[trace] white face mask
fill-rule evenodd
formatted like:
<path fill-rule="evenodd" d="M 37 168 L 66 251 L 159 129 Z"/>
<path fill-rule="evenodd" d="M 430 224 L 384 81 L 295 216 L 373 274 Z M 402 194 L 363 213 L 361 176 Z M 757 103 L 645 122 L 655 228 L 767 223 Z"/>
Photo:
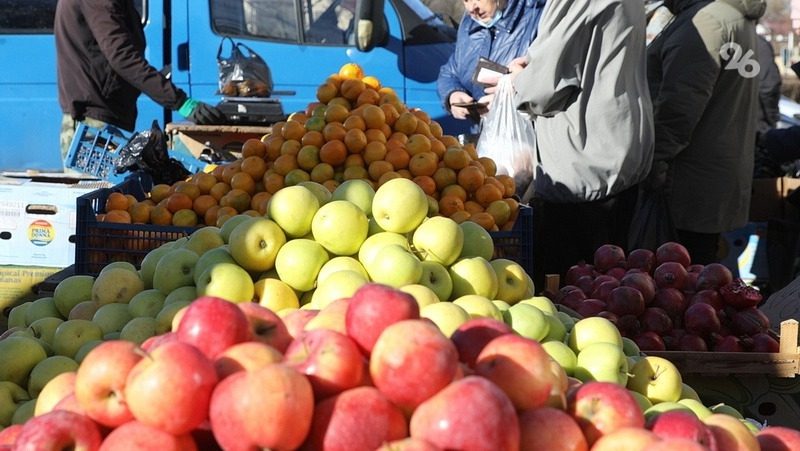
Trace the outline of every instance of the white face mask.
<path fill-rule="evenodd" d="M 502 16 L 502 12 L 499 8 L 495 13 L 493 17 L 484 22 L 474 18 L 475 17 L 472 18 L 476 23 L 485 28 L 490 28 L 498 22 Z"/>

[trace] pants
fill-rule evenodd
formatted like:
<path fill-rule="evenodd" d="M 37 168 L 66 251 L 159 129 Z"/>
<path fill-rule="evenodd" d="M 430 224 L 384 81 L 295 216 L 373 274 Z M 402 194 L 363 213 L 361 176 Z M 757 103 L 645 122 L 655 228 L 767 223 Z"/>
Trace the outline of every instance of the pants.
<path fill-rule="evenodd" d="M 691 262 L 705 265 L 714 262 L 719 262 L 719 244 L 721 233 L 701 233 L 682 230 L 677 230 L 679 242 L 686 247 L 691 257 Z"/>
<path fill-rule="evenodd" d="M 603 244 L 615 244 L 625 249 L 628 238 L 628 233 L 637 198 L 638 187 L 632 187 L 616 195 L 592 202 L 574 203 L 555 203 L 539 200 L 532 201 L 534 226 L 533 246 L 534 250 L 534 272 L 532 276 L 538 293 L 543 288 L 545 274 L 559 274 L 563 280 L 568 269 L 581 261 L 592 263 L 595 250 Z"/>
<path fill-rule="evenodd" d="M 82 121 L 77 121 L 69 114 L 62 115 L 60 138 L 60 144 L 61 158 L 64 165 L 65 172 L 70 173 L 74 173 L 78 172 L 67 167 L 67 158 L 78 124 L 82 122 L 93 128 L 102 128 L 108 125 L 104 122 L 90 118 L 86 118 Z"/>

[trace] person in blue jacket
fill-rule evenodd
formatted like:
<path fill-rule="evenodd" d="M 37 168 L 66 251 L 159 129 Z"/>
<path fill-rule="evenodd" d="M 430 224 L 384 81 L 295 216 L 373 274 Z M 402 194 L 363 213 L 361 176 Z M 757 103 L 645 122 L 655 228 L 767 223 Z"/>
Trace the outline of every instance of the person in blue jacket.
<path fill-rule="evenodd" d="M 479 102 L 485 95 L 483 85 L 473 82 L 473 74 L 481 56 L 505 66 L 515 58 L 524 55 L 527 49 L 536 36 L 540 17 L 545 5 L 546 0 L 464 0 L 465 13 L 459 25 L 455 50 L 447 62 L 441 67 L 437 83 L 437 89 L 446 109 L 457 119 L 471 118 L 478 123 L 479 117 L 474 114 L 475 110 L 457 106 L 453 104 Z"/>

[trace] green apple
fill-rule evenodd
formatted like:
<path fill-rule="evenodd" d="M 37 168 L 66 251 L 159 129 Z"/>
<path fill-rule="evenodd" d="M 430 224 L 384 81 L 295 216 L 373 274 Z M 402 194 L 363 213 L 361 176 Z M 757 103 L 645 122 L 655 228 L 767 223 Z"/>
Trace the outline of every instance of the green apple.
<path fill-rule="evenodd" d="M 426 195 L 428 203 L 428 207 L 427 216 L 429 217 L 433 217 L 438 215 L 439 213 L 439 209 L 438 200 L 430 195 Z"/>
<path fill-rule="evenodd" d="M 587 346 L 577 354 L 577 362 L 575 372 L 575 377 L 584 382 L 592 381 L 611 382 L 624 386 L 628 380 L 628 361 L 622 350 L 622 348 L 611 343 L 597 342 Z"/>
<path fill-rule="evenodd" d="M 116 268 L 121 268 L 136 272 L 138 270 L 134 264 L 127 261 L 115 261 L 107 264 L 101 269 L 100 273 L 109 269 Z"/>
<path fill-rule="evenodd" d="M 320 183 L 308 180 L 297 183 L 297 186 L 302 186 L 310 190 L 317 198 L 320 206 L 325 204 L 332 199 L 332 193 L 325 186 Z"/>
<path fill-rule="evenodd" d="M 277 223 L 283 230 L 288 238 L 298 238 L 307 235 L 311 230 L 312 219 L 320 208 L 320 202 L 317 196 L 309 189 L 304 186 L 295 185 L 285 187 L 275 192 L 269 200 L 267 213 L 268 217 Z"/>
<path fill-rule="evenodd" d="M 64 321 L 63 319 L 54 317 L 48 317 L 44 318 L 41 318 L 35 321 L 28 326 L 28 329 L 32 331 L 35 337 L 51 345 L 56 328 Z"/>
<path fill-rule="evenodd" d="M 224 245 L 225 241 L 221 234 L 221 229 L 218 227 L 210 225 L 206 225 L 195 230 L 190 234 L 188 239 L 182 248 L 195 252 L 198 256 L 202 256 L 206 252 L 210 250 Z"/>
<path fill-rule="evenodd" d="M 695 414 L 689 407 L 684 405 L 677 402 L 672 402 L 668 401 L 655 403 L 648 398 L 652 404 L 652 406 L 644 410 L 644 414 L 646 422 L 650 422 L 653 418 L 664 412 L 675 410 L 683 411 L 685 412 Z"/>
<path fill-rule="evenodd" d="M 372 216 L 372 207 L 375 191 L 370 183 L 363 179 L 350 179 L 344 181 L 333 190 L 330 201 L 344 200 L 348 201 L 359 207 L 367 216 Z"/>
<path fill-rule="evenodd" d="M 230 253 L 228 244 L 208 250 L 199 257 L 195 265 L 193 273 L 193 280 L 195 284 L 200 275 L 208 268 L 217 263 L 225 262 L 230 263 L 236 263 L 236 261 Z"/>
<path fill-rule="evenodd" d="M 175 246 L 175 241 L 170 241 L 164 243 L 157 247 L 147 252 L 140 263 L 140 276 L 146 288 L 152 288 L 153 279 L 156 271 L 156 266 L 163 255 Z"/>
<path fill-rule="evenodd" d="M 680 399 L 694 399 L 698 401 L 702 401 L 699 395 L 696 390 L 686 383 L 684 381 L 682 384 L 682 388 L 680 396 Z"/>
<path fill-rule="evenodd" d="M 421 283 L 405 285 L 399 288 L 402 291 L 412 295 L 415 299 L 420 309 L 431 304 L 440 302 L 440 300 L 436 293 L 429 287 Z"/>
<path fill-rule="evenodd" d="M 78 303 L 71 309 L 66 319 L 84 319 L 91 320 L 94 314 L 100 306 L 96 301 L 91 300 L 87 300 Z"/>
<path fill-rule="evenodd" d="M 468 294 L 476 294 L 484 296 L 490 299 L 495 299 L 498 289 L 498 281 L 497 276 L 489 261 L 481 257 L 463 257 L 450 265 L 449 270 L 453 283 L 453 290 L 451 297 L 456 298 Z"/>
<path fill-rule="evenodd" d="M 367 272 L 363 265 L 357 260 L 359 259 L 349 256 L 335 256 L 326 262 L 320 269 L 318 276 L 318 284 L 322 283 L 329 275 L 335 272 L 343 270 L 348 270 L 357 272 L 361 274 L 366 278 L 369 277 Z"/>
<path fill-rule="evenodd" d="M 409 250 L 405 247 L 395 244 L 388 244 L 379 249 L 370 265 L 365 265 L 370 277 L 373 282 L 380 283 L 396 288 L 410 284 L 419 283 L 422 275 L 422 265 L 419 259 Z"/>
<path fill-rule="evenodd" d="M 230 234 L 238 225 L 252 218 L 252 216 L 245 214 L 238 214 L 229 218 L 224 222 L 220 228 L 220 232 L 222 237 L 226 244 L 229 243 Z"/>
<path fill-rule="evenodd" d="M 462 221 L 459 225 L 463 232 L 464 238 L 464 243 L 459 258 L 470 257 L 482 257 L 488 261 L 492 259 L 494 254 L 494 242 L 492 237 L 488 231 L 480 225 L 472 221 Z"/>
<path fill-rule="evenodd" d="M 567 334 L 569 334 L 572 330 L 576 321 L 576 319 L 568 314 L 559 310 L 556 315 L 565 327 Z"/>
<path fill-rule="evenodd" d="M 305 292 L 314 288 L 320 269 L 329 259 L 328 253 L 320 243 L 310 239 L 300 238 L 288 241 L 279 251 L 275 260 L 275 267 L 280 279 L 297 291 Z"/>
<path fill-rule="evenodd" d="M 79 348 L 74 357 L 75 361 L 80 364 L 88 353 L 93 349 L 100 344 L 104 342 L 103 340 L 91 340 L 86 342 Z"/>
<path fill-rule="evenodd" d="M 384 246 L 390 244 L 395 244 L 410 250 L 410 246 L 407 238 L 403 235 L 392 232 L 379 232 L 367 237 L 362 244 L 358 252 L 358 260 L 366 270 L 373 262 L 379 250 Z"/>
<path fill-rule="evenodd" d="M 533 339 L 541 342 L 549 333 L 550 324 L 543 312 L 532 305 L 519 303 L 511 306 L 508 310 L 508 314 L 510 321 L 509 325 L 519 334 L 527 338 Z"/>
<path fill-rule="evenodd" d="M 622 338 L 618 329 L 612 322 L 605 318 L 601 317 L 590 317 L 579 320 L 575 323 L 569 335 L 568 343 L 573 350 L 578 354 L 585 347 L 591 344 L 599 342 L 604 342 L 614 344 L 622 349 Z"/>
<path fill-rule="evenodd" d="M 415 251 L 423 261 L 433 261 L 449 267 L 460 256 L 464 241 L 463 231 L 457 222 L 448 217 L 440 216 L 435 216 L 426 219 L 413 231 L 412 242 Z"/>
<path fill-rule="evenodd" d="M 33 417 L 34 412 L 37 399 L 33 397 L 33 399 L 26 401 L 22 402 L 18 407 L 14 413 L 12 417 L 12 424 L 24 424 Z"/>
<path fill-rule="evenodd" d="M 178 311 L 187 306 L 192 302 L 188 300 L 177 300 L 172 302 L 164 304 L 163 308 L 158 313 L 155 318 L 156 320 L 156 325 L 155 330 L 156 334 L 163 334 L 172 330 L 172 323 L 175 316 Z"/>
<path fill-rule="evenodd" d="M 381 185 L 376 191 L 372 203 L 372 214 L 378 226 L 387 231 L 404 234 L 415 230 L 427 216 L 429 206 L 427 196 L 420 186 L 411 180 L 402 177 L 389 180 Z"/>
<path fill-rule="evenodd" d="M 556 341 L 549 341 L 541 344 L 543 349 L 547 352 L 549 356 L 559 364 L 565 371 L 568 376 L 574 376 L 577 363 L 577 355 L 565 343 Z"/>
<path fill-rule="evenodd" d="M 134 296 L 127 305 L 129 311 L 132 317 L 149 317 L 154 318 L 162 308 L 164 304 L 166 296 L 162 292 L 157 289 L 146 289 Z"/>
<path fill-rule="evenodd" d="M 533 296 L 521 300 L 518 302 L 529 304 L 534 306 L 540 309 L 544 313 L 553 315 L 557 315 L 558 310 L 553 302 L 548 298 L 544 296 Z"/>
<path fill-rule="evenodd" d="M 0 355 L 3 363 L 0 367 L 0 381 L 9 381 L 21 386 L 25 386 L 30 372 L 36 364 L 48 357 L 47 353 L 38 339 L 32 337 L 18 336 L 13 335 L 0 340 Z"/>
<path fill-rule="evenodd" d="M 73 358 L 60 355 L 55 355 L 46 358 L 37 363 L 33 368 L 29 376 L 27 388 L 29 395 L 34 398 L 38 397 L 43 387 L 53 378 L 59 374 L 71 371 L 77 371 L 79 365 Z"/>
<path fill-rule="evenodd" d="M 276 277 L 263 277 L 255 282 L 254 286 L 255 290 L 254 301 L 276 313 L 286 308 L 299 308 L 299 299 L 296 291 L 287 284 Z"/>
<path fill-rule="evenodd" d="M 138 344 L 142 344 L 146 339 L 156 335 L 157 320 L 153 317 L 142 316 L 133 318 L 120 330 L 120 339 L 132 342 Z"/>
<path fill-rule="evenodd" d="M 423 307 L 420 311 L 420 317 L 433 321 L 444 335 L 451 337 L 454 332 L 464 323 L 470 319 L 470 315 L 461 307 L 451 302 L 438 302 Z"/>
<path fill-rule="evenodd" d="M 164 305 L 174 302 L 179 301 L 193 301 L 198 297 L 197 292 L 196 286 L 193 285 L 189 286 L 180 287 L 174 290 L 167 295 L 164 300 Z M 199 280 L 199 275 L 195 273 L 195 274 Z M 199 269 L 196 266 L 195 270 Z"/>
<path fill-rule="evenodd" d="M 349 298 L 362 286 L 368 283 L 369 279 L 359 272 L 348 270 L 343 270 L 332 273 L 323 281 L 318 284 L 312 295 L 311 302 L 316 308 L 323 309 L 335 300 L 343 298 Z"/>
<path fill-rule="evenodd" d="M 651 400 L 655 404 L 663 402 L 677 402 L 680 398 L 683 383 L 681 375 L 676 366 L 671 362 L 665 358 L 654 356 L 645 356 L 634 365 L 630 370 L 631 376 L 628 380 L 627 387 L 642 394 Z"/>
<path fill-rule="evenodd" d="M 25 315 L 25 322 L 28 326 L 40 318 L 51 318 L 49 317 L 63 318 L 56 306 L 53 297 L 47 296 L 32 301 L 30 306 L 27 309 Z"/>
<path fill-rule="evenodd" d="M 92 299 L 102 305 L 113 303 L 126 303 L 137 293 L 145 289 L 145 285 L 142 279 L 138 273 L 121 267 L 116 267 L 107 270 L 97 276 L 92 288 Z"/>
<path fill-rule="evenodd" d="M 90 320 L 101 329 L 103 335 L 112 332 L 119 332 L 125 324 L 133 318 L 127 304 L 115 303 L 101 305 Z"/>
<path fill-rule="evenodd" d="M 461 307 L 473 318 L 488 317 L 499 321 L 503 321 L 502 313 L 496 305 L 492 303 L 490 299 L 480 295 L 464 295 L 453 300 L 452 303 L 453 303 Z"/>
<path fill-rule="evenodd" d="M 496 305 L 501 312 L 503 319 L 505 323 L 510 325 L 511 319 L 508 310 L 510 309 L 511 305 L 504 301 L 500 300 L 492 299 L 492 303 Z"/>
<path fill-rule="evenodd" d="M 18 305 L 12 308 L 8 315 L 8 320 L 7 325 L 8 329 L 19 327 L 23 328 L 27 326 L 25 319 L 26 318 L 27 310 L 31 305 L 33 301 L 29 301 Z"/>
<path fill-rule="evenodd" d="M 196 293 L 198 297 L 203 296 L 215 296 L 235 303 L 252 301 L 255 293 L 254 283 L 250 274 L 243 268 L 237 264 L 222 262 L 207 268 L 199 278 L 196 288 Z"/>
<path fill-rule="evenodd" d="M 67 318 L 73 307 L 79 303 L 84 301 L 91 300 L 92 296 L 92 286 L 94 282 L 94 277 L 89 275 L 72 275 L 65 278 L 59 282 L 54 290 L 53 295 L 56 307 L 60 313 L 62 318 Z"/>
<path fill-rule="evenodd" d="M 549 326 L 548 334 L 542 339 L 542 342 L 556 341 L 563 342 L 566 337 L 567 331 L 564 325 L 556 315 L 549 314 L 549 313 L 544 312 L 545 318 L 548 322 Z"/>
<path fill-rule="evenodd" d="M 251 217 L 250 219 L 243 221 L 231 231 L 228 242 L 230 253 L 239 265 L 246 270 L 255 272 L 266 271 L 274 267 L 277 254 L 287 240 L 283 230 L 275 221 L 262 217 Z"/>
<path fill-rule="evenodd" d="M 744 418 L 741 412 L 735 408 L 727 404 L 719 403 L 709 407 L 712 413 L 720 413 L 729 415 L 739 419 L 743 419 Z"/>
<path fill-rule="evenodd" d="M 314 240 L 318 242 L 329 252 L 334 255 L 346 256 L 357 254 L 368 233 L 368 219 L 365 213 L 357 205 L 345 200 L 332 200 L 320 208 L 314 216 L 312 222 L 312 232 Z"/>
<path fill-rule="evenodd" d="M 368 235 L 371 236 L 377 233 L 384 232 L 386 231 L 380 227 L 377 223 L 374 217 L 370 216 L 369 218 L 369 222 Z"/>
<path fill-rule="evenodd" d="M 642 412 L 644 412 L 648 409 L 653 406 L 652 402 L 646 397 L 640 393 L 632 390 L 628 389 L 628 393 L 636 400 L 639 405 Z"/>
<path fill-rule="evenodd" d="M 489 261 L 496 274 L 498 283 L 498 289 L 495 298 L 506 301 L 513 304 L 525 298 L 528 293 L 528 276 L 524 268 L 516 262 L 512 260 L 503 258 L 499 258 Z"/>
<path fill-rule="evenodd" d="M 12 424 L 12 418 L 14 413 L 22 403 L 31 399 L 28 392 L 17 384 L 9 381 L 0 381 L 0 430 Z"/>
<path fill-rule="evenodd" d="M 435 293 L 440 301 L 449 301 L 452 294 L 453 288 L 453 282 L 448 269 L 440 263 L 433 261 L 422 261 L 422 274 L 419 280 L 419 283 L 428 287 Z"/>
<path fill-rule="evenodd" d="M 682 398 L 677 401 L 678 403 L 686 406 L 690 408 L 700 420 L 704 420 L 707 417 L 713 413 L 712 411 L 699 400 L 691 398 Z"/>
<path fill-rule="evenodd" d="M 630 357 L 637 357 L 641 355 L 641 352 L 639 347 L 634 340 L 628 337 L 622 337 L 622 343 L 623 351 L 626 355 Z"/>
<path fill-rule="evenodd" d="M 199 258 L 198 254 L 193 251 L 183 248 L 169 250 L 161 259 L 156 266 L 156 271 L 153 280 L 153 288 L 159 291 L 165 296 L 175 289 L 180 287 L 194 284 L 194 273 L 196 264 Z"/>

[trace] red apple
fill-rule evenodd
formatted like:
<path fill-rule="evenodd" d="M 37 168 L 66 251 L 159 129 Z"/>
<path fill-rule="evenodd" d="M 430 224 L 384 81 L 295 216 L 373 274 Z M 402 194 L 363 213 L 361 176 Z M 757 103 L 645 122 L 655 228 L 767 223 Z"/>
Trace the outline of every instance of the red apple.
<path fill-rule="evenodd" d="M 783 426 L 767 426 L 756 434 L 756 438 L 762 451 L 779 451 L 800 450 L 800 431 Z"/>
<path fill-rule="evenodd" d="M 708 451 L 710 449 L 692 440 L 684 438 L 664 438 L 650 445 L 647 449 L 647 451 Z"/>
<path fill-rule="evenodd" d="M 290 336 L 294 339 L 301 335 L 304 331 L 305 325 L 319 313 L 319 309 L 296 309 L 298 310 L 293 310 L 288 313 L 282 318 L 285 325 Z"/>
<path fill-rule="evenodd" d="M 106 436 L 100 447 L 100 451 L 142 451 L 146 450 L 161 451 L 193 451 L 198 449 L 194 440 L 190 434 L 173 435 L 151 426 L 146 425 L 134 420 L 115 428 Z"/>
<path fill-rule="evenodd" d="M 293 338 L 292 337 L 282 319 L 275 313 L 271 310 L 257 303 L 250 302 L 236 304 L 245 314 L 250 325 L 252 340 L 261 342 L 271 346 L 280 352 L 284 352 Z"/>
<path fill-rule="evenodd" d="M 646 429 L 638 427 L 623 427 L 600 437 L 592 446 L 591 451 L 648 451 L 652 445 L 661 440 L 658 436 Z"/>
<path fill-rule="evenodd" d="M 190 303 L 185 311 L 176 331 L 178 340 L 195 346 L 210 359 L 215 358 L 217 354 L 234 344 L 251 340 L 252 336 L 249 321 L 243 310 L 236 304 L 220 298 L 209 296 L 203 296 Z"/>
<path fill-rule="evenodd" d="M 219 380 L 221 380 L 237 371 L 253 371 L 261 368 L 269 364 L 281 362 L 285 356 L 271 346 L 258 341 L 249 341 L 240 343 L 233 345 L 217 355 L 213 363 Z"/>
<path fill-rule="evenodd" d="M 714 435 L 708 427 L 693 413 L 687 412 L 680 410 L 673 410 L 659 413 L 647 426 L 651 431 L 662 439 L 675 438 L 681 438 L 690 440 L 704 446 L 710 450 L 717 450 L 717 445 Z"/>
<path fill-rule="evenodd" d="M 361 385 L 365 368 L 365 360 L 357 345 L 350 337 L 329 329 L 317 329 L 305 332 L 290 344 L 285 353 L 285 363 L 307 376 L 312 386 L 316 399 L 321 399 Z"/>
<path fill-rule="evenodd" d="M 491 381 L 504 391 L 518 411 L 544 406 L 550 395 L 551 390 L 556 380 L 550 368 L 551 359 L 547 353 L 537 341 L 514 334 L 506 334 L 498 337 L 489 342 L 480 353 L 476 361 L 475 370 L 476 374 L 484 377 Z"/>
<path fill-rule="evenodd" d="M 209 403 L 212 391 L 217 381 L 217 375 L 213 364 L 202 351 L 190 344 L 179 341 L 172 341 L 155 348 L 149 355 L 134 366 L 128 375 L 124 392 L 124 397 L 135 419 L 143 423 L 175 435 L 188 433 L 202 423 L 207 417 Z"/>
<path fill-rule="evenodd" d="M 314 407 L 313 391 L 310 383 L 305 376 L 283 363 L 275 363 L 253 372 L 236 372 L 218 383 L 214 391 L 208 411 L 212 431 L 221 448 L 231 450 L 264 448 L 285 450 L 298 448 L 304 441 L 310 429 Z"/>
<path fill-rule="evenodd" d="M 442 451 L 442 449 L 424 440 L 418 438 L 408 437 L 405 438 L 385 443 L 383 445 L 376 449 L 376 451 Z"/>
<path fill-rule="evenodd" d="M 53 406 L 52 411 L 57 410 L 64 410 L 76 413 L 82 415 L 88 416 L 86 411 L 78 401 L 76 395 L 73 393 L 68 395 L 58 402 Z"/>
<path fill-rule="evenodd" d="M 378 338 L 387 326 L 399 321 L 419 318 L 419 306 L 414 297 L 409 294 L 385 285 L 373 283 L 369 283 L 360 287 L 351 297 L 345 319 L 346 333 L 354 340 L 365 355 L 370 354 Z"/>
<path fill-rule="evenodd" d="M 75 378 L 75 398 L 87 415 L 102 425 L 113 427 L 123 424 L 134 419 L 124 395 L 128 374 L 143 359 L 143 354 L 133 341 L 114 340 L 101 343 L 87 354 L 78 369 Z"/>
<path fill-rule="evenodd" d="M 389 441 L 398 440 L 408 436 L 406 420 L 402 411 L 388 400 L 375 387 L 357 387 L 345 391 L 321 401 L 315 406 L 312 424 L 304 449 L 311 450 L 342 451 L 372 451 Z"/>
<path fill-rule="evenodd" d="M 637 402 L 626 388 L 615 383 L 591 381 L 579 385 L 568 393 L 568 403 L 567 412 L 574 417 L 583 431 L 589 445 L 591 445 L 604 435 L 624 427 L 644 427 L 644 416 Z"/>
<path fill-rule="evenodd" d="M 495 451 L 518 450 L 520 446 L 520 433 L 518 420 L 513 405 L 503 391 L 485 378 L 477 376 L 468 376 L 452 383 L 418 406 L 411 416 L 410 423 L 410 433 L 411 437 L 425 440 L 443 449 L 476 450 L 491 450 Z"/>
<path fill-rule="evenodd" d="M 100 428 L 93 420 L 88 417 L 74 412 L 63 410 L 55 410 L 40 416 L 33 417 L 24 423 L 14 444 L 14 450 L 29 451 L 92 450 L 99 449 L 102 439 Z"/>
<path fill-rule="evenodd" d="M 34 415 L 40 415 L 48 412 L 52 410 L 56 404 L 66 397 L 75 393 L 75 380 L 77 377 L 77 371 L 67 371 L 57 375 L 48 381 L 42 389 L 37 398 L 34 411 Z"/>
<path fill-rule="evenodd" d="M 549 407 L 538 408 L 525 410 L 519 413 L 520 441 L 520 451 L 536 451 L 540 450 L 563 451 L 581 451 L 588 450 L 588 445 L 581 429 L 572 417 L 560 409 Z"/>
<path fill-rule="evenodd" d="M 493 339 L 501 335 L 510 334 L 514 333 L 513 329 L 507 324 L 503 322 L 492 318 L 484 317 L 473 318 L 460 325 L 450 337 L 458 351 L 460 361 L 464 363 L 471 368 L 475 366 L 475 362 L 479 354 L 486 344 Z"/>
<path fill-rule="evenodd" d="M 435 394 L 450 383 L 454 378 L 459 368 L 458 353 L 453 342 L 444 335 L 437 326 L 429 321 L 418 319 L 400 321 L 389 326 L 383 331 L 373 347 L 369 364 L 369 371 L 373 384 L 390 400 L 406 412 L 411 412 L 421 403 Z"/>
<path fill-rule="evenodd" d="M 157 335 L 152 336 L 146 339 L 140 346 L 145 352 L 150 352 L 158 346 L 164 343 L 177 340 L 177 334 L 171 331 L 163 334 Z"/>
<path fill-rule="evenodd" d="M 18 436 L 22 429 L 23 424 L 12 424 L 7 426 L 0 430 L 0 446 L 6 446 L 13 447 L 14 444 Z"/>
<path fill-rule="evenodd" d="M 704 418 L 703 422 L 711 429 L 719 450 L 730 451 L 759 451 L 759 444 L 755 436 L 739 419 L 727 414 L 721 413 L 714 413 Z"/>

